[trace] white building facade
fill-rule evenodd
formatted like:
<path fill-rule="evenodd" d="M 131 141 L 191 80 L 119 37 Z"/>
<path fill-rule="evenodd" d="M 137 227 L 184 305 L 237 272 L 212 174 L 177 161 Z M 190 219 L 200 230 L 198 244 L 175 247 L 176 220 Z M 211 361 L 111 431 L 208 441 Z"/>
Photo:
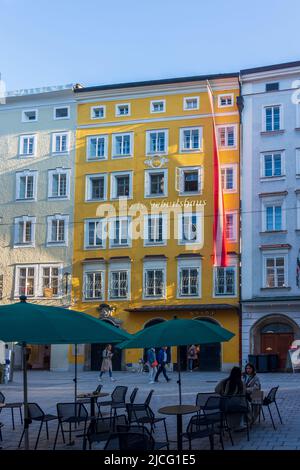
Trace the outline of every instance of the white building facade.
<path fill-rule="evenodd" d="M 5 103 L 0 106 L 0 248 L 0 305 L 17 301 L 21 295 L 25 295 L 31 302 L 68 307 L 71 302 L 71 292 L 74 195 L 74 171 L 76 116 L 76 107 L 73 97 L 73 86 L 31 90 L 26 93 L 8 94 Z M 68 368 L 68 346 L 32 346 L 29 362 L 33 368 L 63 370 Z M 16 349 L 15 366 L 18 366 L 19 358 Z"/>
<path fill-rule="evenodd" d="M 241 196 L 242 205 L 241 214 L 242 312 L 242 364 L 247 362 L 249 354 L 278 354 L 278 369 L 287 370 L 288 350 L 294 340 L 300 338 L 300 106 L 299 102 L 300 72 L 300 62 L 290 63 L 241 71 L 241 85 L 243 106 L 241 131 L 242 135 Z"/>

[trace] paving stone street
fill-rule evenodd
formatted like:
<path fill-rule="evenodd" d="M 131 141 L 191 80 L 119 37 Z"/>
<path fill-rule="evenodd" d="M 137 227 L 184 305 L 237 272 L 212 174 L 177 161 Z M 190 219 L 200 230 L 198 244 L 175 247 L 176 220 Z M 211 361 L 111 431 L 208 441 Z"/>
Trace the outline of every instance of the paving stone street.
<path fill-rule="evenodd" d="M 233 434 L 234 446 L 230 443 L 229 438 L 225 437 L 225 450 L 300 450 L 300 374 L 267 373 L 259 375 L 263 389 L 266 393 L 273 386 L 279 385 L 278 398 L 277 402 L 283 419 L 283 424 L 280 423 L 274 406 L 273 414 L 277 430 L 273 429 L 267 409 L 265 411 L 266 420 L 256 424 L 250 429 L 250 439 L 248 443 L 245 431 Z M 74 398 L 73 372 L 28 371 L 29 401 L 38 403 L 46 413 L 56 413 L 56 402 L 71 402 Z M 155 413 L 163 406 L 178 404 L 177 372 L 169 372 L 171 382 L 166 383 L 162 376 L 158 384 L 149 385 L 147 373 L 115 372 L 116 382 L 111 382 L 108 376 L 103 379 L 103 392 L 111 392 L 117 384 L 129 386 L 128 395 L 136 385 L 139 389 L 136 402 L 143 402 L 145 397 L 152 387 L 155 391 L 150 405 Z M 217 383 L 222 379 L 226 377 L 226 373 L 214 372 L 184 372 L 182 376 L 183 404 L 194 404 L 197 392 L 213 391 Z M 18 410 L 15 411 L 16 428 L 13 432 L 10 410 L 3 409 L 0 415 L 0 420 L 4 425 L 2 429 L 3 441 L 0 445 L 5 449 L 16 449 L 22 430 Z M 23 401 L 22 372 L 14 372 L 13 382 L 5 385 L 1 384 L 0 389 L 5 396 L 7 402 Z M 97 372 L 80 372 L 78 378 L 78 393 L 91 392 L 99 385 Z M 49 423 L 50 440 L 46 441 L 46 431 L 43 429 L 38 449 L 52 449 L 57 425 L 55 421 Z M 169 437 L 172 442 L 171 448 L 176 449 L 176 418 L 168 415 L 167 422 Z M 59 434 L 57 449 L 69 450 L 82 448 L 82 438 L 75 439 L 75 444 L 71 447 L 63 443 Z M 32 423 L 30 427 L 30 447 L 33 448 L 39 427 L 39 423 Z M 201 439 L 193 442 L 193 449 L 209 449 L 208 439 Z M 164 438 L 163 426 L 158 424 L 155 432 L 156 438 Z M 188 422 L 190 415 L 186 415 L 184 419 L 184 430 Z M 101 450 L 103 444 L 93 447 Z M 220 448 L 216 438 L 216 449 Z"/>

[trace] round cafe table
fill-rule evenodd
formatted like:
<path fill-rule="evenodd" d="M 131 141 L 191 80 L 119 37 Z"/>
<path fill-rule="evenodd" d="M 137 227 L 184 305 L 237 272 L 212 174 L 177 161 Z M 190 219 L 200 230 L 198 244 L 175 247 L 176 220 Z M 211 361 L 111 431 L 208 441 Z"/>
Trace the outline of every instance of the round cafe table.
<path fill-rule="evenodd" d="M 105 392 L 100 392 L 98 393 L 85 393 L 77 395 L 77 398 L 81 399 L 89 399 L 91 407 L 90 408 L 91 413 L 91 418 L 95 418 L 95 404 L 98 398 L 106 397 L 110 395 L 109 393 Z"/>
<path fill-rule="evenodd" d="M 194 413 L 199 411 L 200 407 L 199 406 L 191 405 L 174 405 L 170 406 L 167 406 L 159 409 L 158 412 L 162 414 L 169 415 L 176 415 L 177 417 L 177 449 L 178 451 L 182 450 L 182 416 L 188 414 Z"/>

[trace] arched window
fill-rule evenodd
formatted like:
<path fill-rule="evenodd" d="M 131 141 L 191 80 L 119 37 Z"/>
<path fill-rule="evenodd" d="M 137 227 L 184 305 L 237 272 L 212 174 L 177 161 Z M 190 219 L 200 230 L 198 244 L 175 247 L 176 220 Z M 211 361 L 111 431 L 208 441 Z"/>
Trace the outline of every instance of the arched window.
<path fill-rule="evenodd" d="M 261 334 L 272 333 L 293 333 L 293 329 L 289 324 L 281 323 L 271 323 L 266 325 L 261 328 Z"/>

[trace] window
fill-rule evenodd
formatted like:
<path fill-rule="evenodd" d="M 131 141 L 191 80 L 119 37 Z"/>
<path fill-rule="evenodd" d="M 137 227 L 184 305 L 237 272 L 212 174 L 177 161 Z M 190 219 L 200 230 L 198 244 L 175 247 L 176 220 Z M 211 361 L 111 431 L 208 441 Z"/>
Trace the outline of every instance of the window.
<path fill-rule="evenodd" d="M 95 106 L 91 107 L 91 119 L 101 119 L 105 118 L 105 106 Z"/>
<path fill-rule="evenodd" d="M 70 171 L 62 168 L 57 168 L 54 170 L 48 170 L 48 198 L 69 198 L 70 180 Z"/>
<path fill-rule="evenodd" d="M 144 269 L 144 297 L 152 297 L 161 298 L 165 296 L 165 269 Z"/>
<path fill-rule="evenodd" d="M 95 174 L 93 175 L 87 175 L 86 178 L 86 201 L 101 201 L 106 200 L 107 196 L 107 175 L 105 174 Z"/>
<path fill-rule="evenodd" d="M 187 167 L 185 168 L 179 168 L 179 194 L 181 195 L 196 194 L 200 194 L 202 190 L 201 183 L 201 179 L 202 169 L 198 167 Z"/>
<path fill-rule="evenodd" d="M 179 297 L 199 297 L 199 269 L 195 268 L 186 267 L 182 267 L 179 271 Z"/>
<path fill-rule="evenodd" d="M 287 286 L 287 261 L 286 256 L 279 255 L 277 256 L 268 255 L 264 255 L 264 288 L 278 288 Z"/>
<path fill-rule="evenodd" d="M 153 215 L 146 215 L 144 218 L 144 245 L 164 245 L 166 242 L 166 216 L 162 214 L 155 214 Z"/>
<path fill-rule="evenodd" d="M 216 296 L 236 296 L 236 267 L 214 267 L 214 288 Z"/>
<path fill-rule="evenodd" d="M 166 111 L 166 105 L 165 100 L 154 100 L 156 101 L 151 101 L 150 106 L 150 112 L 153 113 L 161 113 Z"/>
<path fill-rule="evenodd" d="M 69 119 L 70 115 L 70 107 L 68 106 L 65 106 L 61 107 L 55 107 L 54 110 L 54 118 L 55 120 L 64 119 Z"/>
<path fill-rule="evenodd" d="M 111 220 L 110 225 L 110 247 L 119 247 L 123 246 L 127 247 L 131 244 L 130 229 L 130 219 L 125 217 L 120 217 Z"/>
<path fill-rule="evenodd" d="M 42 280 L 42 296 L 46 296 L 46 290 L 50 289 L 53 296 L 57 297 L 60 293 L 59 285 L 60 277 L 60 269 L 56 266 L 43 266 L 41 267 L 42 273 L 41 272 Z"/>
<path fill-rule="evenodd" d="M 202 128 L 188 128 L 184 129 L 180 129 L 180 150 L 183 151 L 191 151 L 200 150 L 202 146 Z"/>
<path fill-rule="evenodd" d="M 279 82 L 273 82 L 271 83 L 266 83 L 265 90 L 267 92 L 278 91 L 279 89 Z"/>
<path fill-rule="evenodd" d="M 105 248 L 106 237 L 105 228 L 105 223 L 103 219 L 90 219 L 85 221 L 85 249 L 90 249 Z"/>
<path fill-rule="evenodd" d="M 37 172 L 35 171 L 26 170 L 23 172 L 16 172 L 16 200 L 35 200 L 36 198 L 37 176 Z"/>
<path fill-rule="evenodd" d="M 265 129 L 263 129 L 267 132 L 277 131 L 281 129 L 281 115 L 280 108 L 282 108 L 279 105 L 275 106 L 269 106 L 264 108 L 265 116 Z"/>
<path fill-rule="evenodd" d="M 282 205 L 267 205 L 265 208 L 265 218 L 266 216 L 265 225 L 265 230 L 267 231 L 271 231 L 282 230 Z"/>
<path fill-rule="evenodd" d="M 109 274 L 110 281 L 109 288 L 109 295 L 110 299 L 127 299 L 129 296 L 129 284 L 128 280 L 129 274 L 127 270 L 111 270 Z"/>
<path fill-rule="evenodd" d="M 194 110 L 199 109 L 199 97 L 185 97 L 183 106 L 184 110 Z"/>
<path fill-rule="evenodd" d="M 219 143 L 220 148 L 232 148 L 236 147 L 236 126 L 233 126 L 227 125 L 225 126 L 217 126 L 218 143 Z"/>
<path fill-rule="evenodd" d="M 115 110 L 116 108 L 116 116 L 126 116 L 130 115 L 130 104 L 117 104 Z"/>
<path fill-rule="evenodd" d="M 200 214 L 198 213 L 189 213 L 187 214 L 180 214 L 178 222 L 178 232 L 179 244 L 191 244 L 200 243 L 202 239 L 202 232 Z"/>
<path fill-rule="evenodd" d="M 20 156 L 24 156 L 25 157 L 30 156 L 34 156 L 35 155 L 36 147 L 36 136 L 32 135 L 22 135 L 24 136 L 20 136 L 20 145 L 19 152 Z"/>
<path fill-rule="evenodd" d="M 85 272 L 84 277 L 84 297 L 86 300 L 90 300 L 103 299 L 104 297 L 104 272 L 102 271 L 92 271 L 88 272 Z"/>
<path fill-rule="evenodd" d="M 68 237 L 68 216 L 55 215 L 53 216 L 48 216 L 47 220 L 48 226 L 47 241 L 47 245 L 67 245 Z"/>
<path fill-rule="evenodd" d="M 167 169 L 159 169 L 155 170 L 145 170 L 145 197 L 163 197 L 167 196 L 168 184 L 168 179 L 167 181 L 168 176 Z"/>
<path fill-rule="evenodd" d="M 107 135 L 104 135 L 100 136 L 94 136 L 88 137 L 87 142 L 87 160 L 102 160 L 107 159 L 108 155 L 108 137 Z"/>
<path fill-rule="evenodd" d="M 113 137 L 113 153 L 112 157 L 114 158 L 121 157 L 125 157 L 132 156 L 132 136 L 131 132 L 126 134 L 114 134 Z"/>
<path fill-rule="evenodd" d="M 132 197 L 132 172 L 117 172 L 111 174 L 111 198 L 114 199 L 123 197 L 128 198 Z"/>
<path fill-rule="evenodd" d="M 22 217 L 15 218 L 14 225 L 14 246 L 34 246 L 35 238 L 35 224 L 37 218 L 33 217 L 24 216 Z"/>
<path fill-rule="evenodd" d="M 55 154 L 61 154 L 68 153 L 69 151 L 69 133 L 54 133 L 52 137 L 52 153 Z"/>
<path fill-rule="evenodd" d="M 283 159 L 283 155 L 281 152 L 271 153 L 263 154 L 262 157 L 262 161 L 261 176 L 265 178 L 279 177 L 284 175 Z"/>
<path fill-rule="evenodd" d="M 168 134 L 166 130 L 155 130 L 151 131 L 147 131 L 146 134 L 146 153 L 149 154 L 154 154 L 167 153 L 168 147 Z"/>
<path fill-rule="evenodd" d="M 32 109 L 28 110 L 23 110 L 22 113 L 22 122 L 34 122 L 38 120 L 38 111 L 35 109 Z"/>
<path fill-rule="evenodd" d="M 235 212 L 229 212 L 225 214 L 226 232 L 226 239 L 229 241 L 236 241 L 237 237 L 237 213 Z"/>
<path fill-rule="evenodd" d="M 222 95 L 218 95 L 218 106 L 221 107 L 228 107 L 233 106 L 233 102 L 234 96 L 233 94 L 220 94 Z"/>
<path fill-rule="evenodd" d="M 296 149 L 296 175 L 299 176 L 300 174 L 300 149 Z"/>
<path fill-rule="evenodd" d="M 225 193 L 230 192 L 235 192 L 237 188 L 236 189 L 237 184 L 236 171 L 236 165 L 222 165 L 221 168 L 221 180 L 222 188 Z"/>
<path fill-rule="evenodd" d="M 36 267 L 34 266 L 22 267 L 17 267 L 16 280 L 16 287 L 15 296 L 19 296 L 24 295 L 28 297 L 34 297 L 36 292 Z"/>

